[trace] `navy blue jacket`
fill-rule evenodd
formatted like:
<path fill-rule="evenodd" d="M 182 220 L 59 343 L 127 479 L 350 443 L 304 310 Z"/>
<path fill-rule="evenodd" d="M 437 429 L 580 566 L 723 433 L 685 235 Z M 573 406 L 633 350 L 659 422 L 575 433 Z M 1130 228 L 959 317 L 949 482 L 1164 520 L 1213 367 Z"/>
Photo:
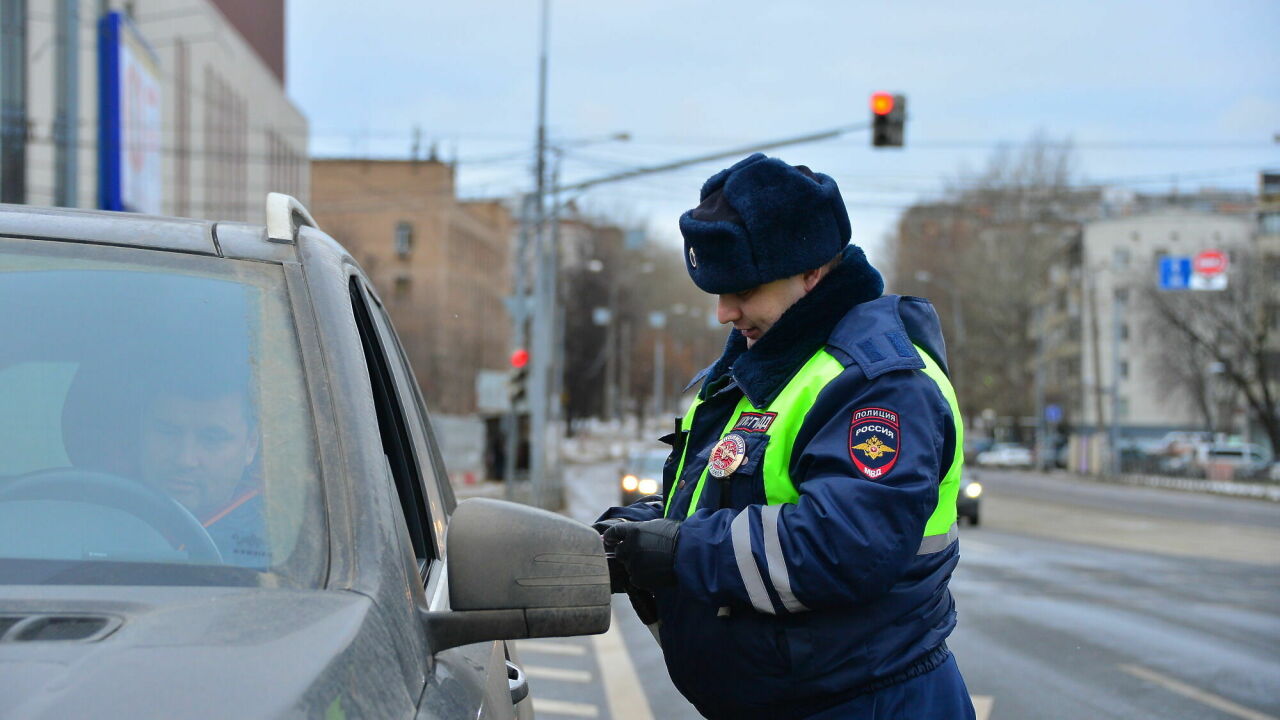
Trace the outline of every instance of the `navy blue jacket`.
<path fill-rule="evenodd" d="M 937 504 L 938 488 L 954 457 L 956 440 L 950 407 L 935 383 L 920 370 L 925 365 L 912 345 L 921 347 L 945 370 L 945 350 L 936 314 L 926 300 L 895 296 L 869 298 L 858 284 L 859 267 L 845 262 L 796 304 L 747 352 L 743 337 L 734 330 L 721 360 L 700 375 L 702 401 L 687 437 L 677 437 L 664 479 L 672 518 L 685 519 L 692 492 L 735 407 L 744 394 L 756 408 L 765 408 L 811 355 L 824 346 L 845 368 L 816 398 L 796 435 L 789 473 L 800 494 L 798 503 L 772 507 L 767 522 L 776 522 L 786 581 L 780 587 L 764 537 L 765 509 L 758 458 L 735 473 L 727 497 L 721 497 L 721 484 L 707 480 L 695 512 L 683 521 L 676 553 L 677 586 L 656 592 L 665 660 L 676 687 L 708 718 L 802 718 L 930 671 L 949 658 L 945 640 L 955 625 L 954 602 L 946 585 L 958 560 L 958 543 L 920 555 L 925 524 Z M 900 420 L 899 456 L 891 470 L 873 481 L 861 474 L 851 458 L 850 427 L 855 410 L 871 407 L 891 410 Z M 770 602 L 754 605 L 732 544 L 734 521 L 746 512 L 756 567 L 745 570 L 763 577 Z M 654 505 L 639 504 L 606 512 L 604 516 L 649 520 L 662 514 Z M 681 478 L 673 477 L 683 443 L 690 447 Z"/>

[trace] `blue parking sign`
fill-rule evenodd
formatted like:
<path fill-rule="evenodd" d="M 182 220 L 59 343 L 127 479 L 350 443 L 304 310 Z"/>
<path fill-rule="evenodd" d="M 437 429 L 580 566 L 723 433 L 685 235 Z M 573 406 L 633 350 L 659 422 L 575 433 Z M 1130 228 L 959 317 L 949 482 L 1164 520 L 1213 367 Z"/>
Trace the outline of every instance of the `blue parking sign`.
<path fill-rule="evenodd" d="M 1044 410 L 1045 418 L 1046 422 L 1053 424 L 1062 421 L 1063 413 L 1061 406 L 1054 404 L 1048 404 Z"/>
<path fill-rule="evenodd" d="M 1160 258 L 1159 273 L 1159 290 L 1188 290 L 1192 273 L 1192 262 L 1190 257 L 1169 256 Z"/>

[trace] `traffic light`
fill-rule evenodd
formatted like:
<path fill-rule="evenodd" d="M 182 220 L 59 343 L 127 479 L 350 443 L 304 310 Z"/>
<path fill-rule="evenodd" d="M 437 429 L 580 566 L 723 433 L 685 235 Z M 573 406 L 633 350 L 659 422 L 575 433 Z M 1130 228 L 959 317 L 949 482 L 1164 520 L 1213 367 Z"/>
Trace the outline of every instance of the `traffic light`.
<path fill-rule="evenodd" d="M 871 95 L 872 125 L 872 147 L 904 147 L 904 127 L 906 116 L 906 95 L 877 92 Z"/>
<path fill-rule="evenodd" d="M 510 358 L 511 368 L 508 379 L 509 400 L 512 408 L 517 408 L 525 403 L 527 394 L 527 388 L 529 352 L 521 348 L 514 351 Z"/>

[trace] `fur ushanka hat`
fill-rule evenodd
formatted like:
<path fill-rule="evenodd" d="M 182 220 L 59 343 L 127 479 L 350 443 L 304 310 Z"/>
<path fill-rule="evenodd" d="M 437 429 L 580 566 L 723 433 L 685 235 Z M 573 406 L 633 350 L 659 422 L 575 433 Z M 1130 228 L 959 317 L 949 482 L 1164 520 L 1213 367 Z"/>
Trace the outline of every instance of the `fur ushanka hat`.
<path fill-rule="evenodd" d="M 829 176 L 756 153 L 709 178 L 701 189 L 699 206 L 682 214 L 678 223 L 683 236 L 686 267 L 695 284 L 706 293 L 719 294 L 739 292 L 821 266 L 836 256 L 850 241 L 851 229 L 847 211 L 835 181 Z"/>

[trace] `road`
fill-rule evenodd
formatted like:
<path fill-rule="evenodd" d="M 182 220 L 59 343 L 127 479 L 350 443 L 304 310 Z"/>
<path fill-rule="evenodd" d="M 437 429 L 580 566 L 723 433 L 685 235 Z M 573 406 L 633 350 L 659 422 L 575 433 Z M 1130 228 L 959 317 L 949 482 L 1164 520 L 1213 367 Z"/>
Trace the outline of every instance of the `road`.
<path fill-rule="evenodd" d="M 1153 718 L 1176 720 L 1280 720 L 1280 504 L 1096 483 L 1037 473 L 984 471 L 983 525 L 961 528 L 961 562 L 952 583 L 960 624 L 950 640 L 982 720 Z M 615 602 L 615 625 L 606 636 L 548 641 L 582 647 L 572 655 L 539 653 L 539 643 L 520 642 L 540 718 L 589 717 L 634 720 L 699 718 L 671 686 L 655 641 L 624 604 Z M 571 466 L 568 514 L 586 522 L 616 498 L 615 464 Z M 544 673 L 542 666 L 575 668 L 577 674 Z"/>

